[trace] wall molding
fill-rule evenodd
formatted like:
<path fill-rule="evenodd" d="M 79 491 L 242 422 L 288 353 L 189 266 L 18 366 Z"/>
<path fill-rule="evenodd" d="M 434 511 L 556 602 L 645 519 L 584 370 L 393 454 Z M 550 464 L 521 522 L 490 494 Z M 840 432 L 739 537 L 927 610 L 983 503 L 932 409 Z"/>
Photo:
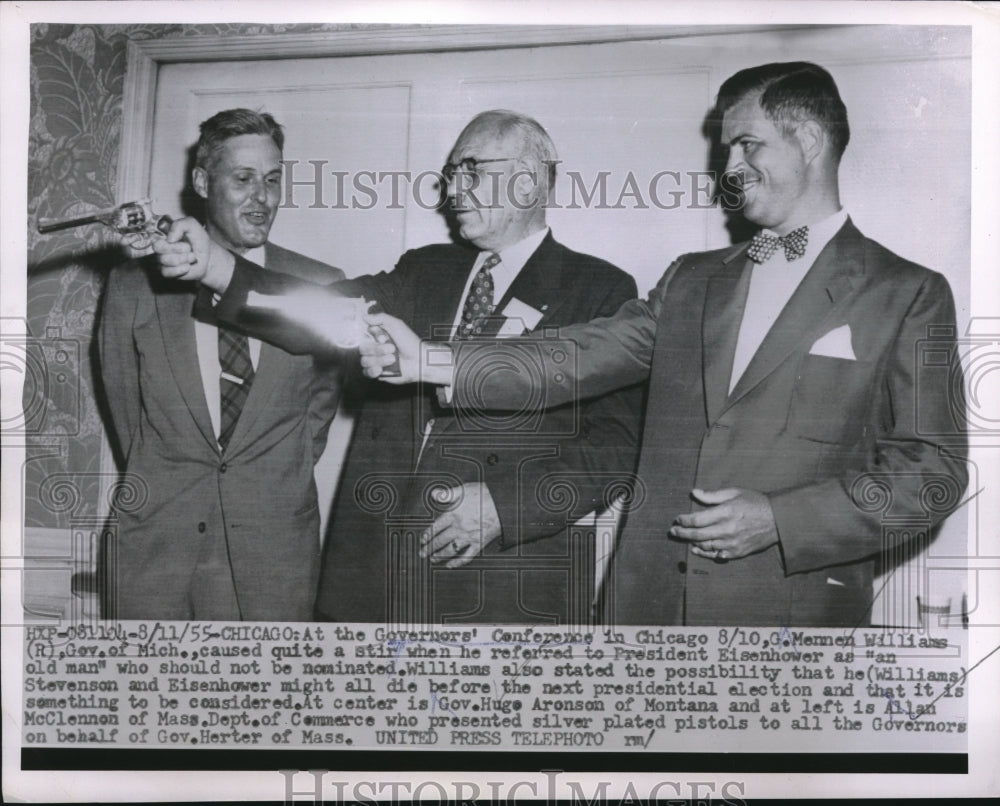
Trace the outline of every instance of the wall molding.
<path fill-rule="evenodd" d="M 115 197 L 121 201 L 144 198 L 148 193 L 151 171 L 156 93 L 160 69 L 163 65 L 194 62 L 337 57 L 507 49 L 512 48 L 659 40 L 753 32 L 775 32 L 812 27 L 795 25 L 599 26 L 457 25 L 389 25 L 305 33 L 272 33 L 249 35 L 213 35 L 132 40 L 128 41 L 122 105 L 122 123 Z M 102 443 L 100 468 L 111 476 L 115 471 L 115 463 L 107 438 Z M 107 498 L 102 488 L 102 503 Z"/>
<path fill-rule="evenodd" d="M 191 62 L 359 56 L 551 46 L 670 39 L 737 33 L 790 30 L 811 26 L 737 26 L 537 26 L 455 25 L 389 26 L 295 34 L 222 35 L 141 40 L 128 42 L 122 113 L 123 118 L 117 189 L 119 199 L 141 198 L 147 191 L 150 173 L 154 107 L 160 65 Z"/>

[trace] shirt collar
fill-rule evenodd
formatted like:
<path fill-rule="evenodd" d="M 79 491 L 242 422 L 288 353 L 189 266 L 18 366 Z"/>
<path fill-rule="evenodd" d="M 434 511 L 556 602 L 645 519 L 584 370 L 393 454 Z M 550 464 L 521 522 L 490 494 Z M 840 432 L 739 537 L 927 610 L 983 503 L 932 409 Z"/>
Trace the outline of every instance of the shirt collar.
<path fill-rule="evenodd" d="M 241 256 L 248 261 L 263 267 L 265 264 L 265 258 L 266 246 L 261 244 L 261 246 L 249 249 Z"/>
<path fill-rule="evenodd" d="M 808 225 L 808 235 L 806 251 L 799 261 L 788 262 L 780 249 L 766 262 L 784 266 L 796 265 L 807 270 L 813 264 L 820 253 L 846 223 L 848 216 L 846 209 L 842 208 L 835 213 L 821 220 Z M 762 229 L 761 233 L 778 237 L 777 233 L 769 229 Z M 780 261 L 774 259 L 776 255 L 781 255 Z"/>
<path fill-rule="evenodd" d="M 846 209 L 842 208 L 840 210 L 824 219 L 809 226 L 809 251 L 812 252 L 815 246 L 817 256 L 829 242 L 846 223 L 848 216 Z"/>
<path fill-rule="evenodd" d="M 808 224 L 808 242 L 810 246 L 814 245 L 819 246 L 821 250 L 836 234 L 846 222 L 848 215 L 846 209 L 842 208 L 829 216 L 816 222 Z M 762 234 L 780 237 L 777 233 L 770 229 L 761 229 Z"/>
<path fill-rule="evenodd" d="M 550 231 L 550 227 L 545 227 L 540 230 L 529 235 L 520 241 L 505 248 L 498 252 L 503 266 L 515 276 L 519 272 L 538 248 Z"/>

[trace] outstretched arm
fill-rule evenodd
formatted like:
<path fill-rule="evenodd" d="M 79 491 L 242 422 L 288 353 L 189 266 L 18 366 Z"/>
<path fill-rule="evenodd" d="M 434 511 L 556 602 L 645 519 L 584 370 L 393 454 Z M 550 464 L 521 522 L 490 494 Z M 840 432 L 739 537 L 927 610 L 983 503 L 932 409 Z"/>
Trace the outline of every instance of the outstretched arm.
<path fill-rule="evenodd" d="M 356 308 L 350 301 L 364 296 L 390 307 L 395 301 L 400 278 L 385 273 L 323 285 L 286 274 L 267 270 L 218 246 L 195 219 L 185 218 L 174 222 L 167 237 L 153 242 L 161 273 L 166 277 L 196 282 L 202 285 L 197 304 L 198 313 L 208 319 L 233 326 L 295 354 L 336 355 L 341 348 L 353 345 L 358 339 L 357 329 L 363 331 L 363 323 L 355 321 Z"/>
<path fill-rule="evenodd" d="M 553 333 L 552 328 L 516 339 L 448 343 L 422 342 L 402 321 L 385 315 L 368 316 L 368 323 L 383 330 L 387 336 L 361 348 L 361 360 L 365 375 L 395 384 L 421 382 L 453 387 L 455 406 L 504 410 L 520 410 L 531 401 L 543 400 L 542 408 L 596 396 L 647 380 L 656 334 L 656 324 L 670 280 L 683 262 L 683 256 L 671 265 L 646 300 L 628 300 L 613 315 L 559 328 Z M 399 376 L 381 377 L 381 371 L 397 360 L 401 370 Z"/>

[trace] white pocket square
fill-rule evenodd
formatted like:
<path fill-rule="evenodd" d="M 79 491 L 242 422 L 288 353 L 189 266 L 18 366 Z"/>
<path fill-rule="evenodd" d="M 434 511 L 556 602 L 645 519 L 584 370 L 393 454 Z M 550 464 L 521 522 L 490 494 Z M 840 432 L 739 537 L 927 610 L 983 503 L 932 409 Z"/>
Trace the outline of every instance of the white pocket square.
<path fill-rule="evenodd" d="M 811 347 L 809 353 L 815 355 L 848 360 L 857 360 L 853 350 L 850 326 L 845 324 L 830 331 L 818 339 Z"/>

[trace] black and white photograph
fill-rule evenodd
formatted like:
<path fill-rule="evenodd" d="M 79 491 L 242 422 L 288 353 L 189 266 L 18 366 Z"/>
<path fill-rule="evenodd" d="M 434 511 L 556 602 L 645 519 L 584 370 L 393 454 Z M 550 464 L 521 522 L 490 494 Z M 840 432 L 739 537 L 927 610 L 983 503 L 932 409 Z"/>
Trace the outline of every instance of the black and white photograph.
<path fill-rule="evenodd" d="M 256 800 L 292 802 L 560 799 L 570 802 L 747 801 L 762 797 L 996 796 L 1000 591 L 998 423 L 1000 315 L 995 246 L 1000 26 L 992 3 L 582 4 L 322 4 L 2 3 L 2 332 L 4 796 L 13 802 Z"/>

